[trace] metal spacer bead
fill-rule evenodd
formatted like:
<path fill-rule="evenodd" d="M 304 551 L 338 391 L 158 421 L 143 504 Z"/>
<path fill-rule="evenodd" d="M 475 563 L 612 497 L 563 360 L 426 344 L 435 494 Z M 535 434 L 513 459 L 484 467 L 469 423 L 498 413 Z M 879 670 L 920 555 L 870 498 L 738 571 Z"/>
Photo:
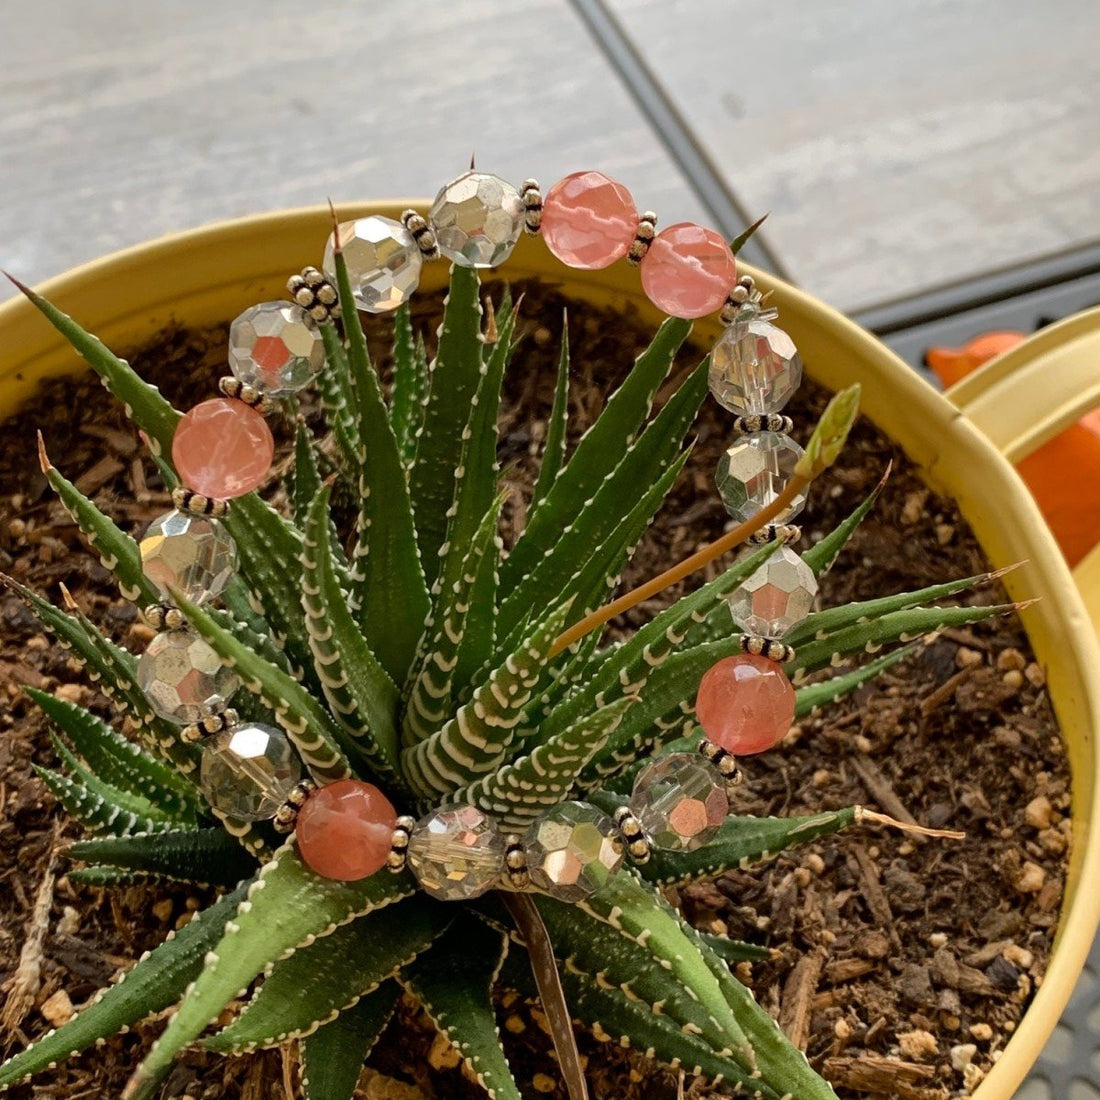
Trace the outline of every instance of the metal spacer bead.
<path fill-rule="evenodd" d="M 516 890 L 526 890 L 530 884 L 526 854 L 521 837 L 517 834 L 508 834 L 505 838 L 505 857 L 504 864 L 506 877 L 512 888 Z"/>
<path fill-rule="evenodd" d="M 253 386 L 242 382 L 234 376 L 224 376 L 219 379 L 218 387 L 223 396 L 238 400 L 262 413 L 268 413 L 273 405 L 268 398 Z"/>
<path fill-rule="evenodd" d="M 734 430 L 740 433 L 773 432 L 790 432 L 793 428 L 793 421 L 791 417 L 776 413 L 740 415 L 733 420 Z"/>
<path fill-rule="evenodd" d="M 181 739 L 188 743 L 200 742 L 238 724 L 239 720 L 239 714 L 235 709 L 227 707 L 219 711 L 213 711 L 203 716 L 198 723 L 190 724 L 182 728 L 180 733 Z"/>
<path fill-rule="evenodd" d="M 781 664 L 793 660 L 795 656 L 795 649 L 791 646 L 779 641 L 761 636 L 745 634 L 741 636 L 740 645 L 743 652 L 753 655 L 763 657 Z"/>
<path fill-rule="evenodd" d="M 636 266 L 641 263 L 648 251 L 651 243 L 656 234 L 657 215 L 651 211 L 646 211 L 640 218 L 634 237 L 627 255 L 627 261 Z"/>
<path fill-rule="evenodd" d="M 273 817 L 273 826 L 277 832 L 287 834 L 294 830 L 299 811 L 306 801 L 317 789 L 317 784 L 311 779 L 307 778 L 298 783 L 289 794 L 286 800 Z"/>
<path fill-rule="evenodd" d="M 543 206 L 541 191 L 536 179 L 528 179 L 523 182 L 521 189 L 521 196 L 525 209 L 525 232 L 531 235 L 537 235 L 540 230 Z"/>
<path fill-rule="evenodd" d="M 197 515 L 219 517 L 223 517 L 227 514 L 229 507 L 229 501 L 213 499 L 184 488 L 177 488 L 172 491 L 172 499 L 174 507 L 178 510 Z"/>
<path fill-rule="evenodd" d="M 415 819 L 403 814 L 396 819 L 391 841 L 391 847 L 386 866 L 392 873 L 399 873 L 404 870 L 406 863 L 406 854 L 412 830 L 415 828 Z"/>
<path fill-rule="evenodd" d="M 287 283 L 287 289 L 295 303 L 307 311 L 313 320 L 319 323 L 324 323 L 340 317 L 339 295 L 336 288 L 316 267 L 308 266 L 300 274 L 291 276 Z"/>
<path fill-rule="evenodd" d="M 739 786 L 744 783 L 744 773 L 734 755 L 715 743 L 703 737 L 697 747 L 698 751 L 715 766 L 725 781 L 728 788 Z"/>
<path fill-rule="evenodd" d="M 437 239 L 434 230 L 425 218 L 415 210 L 409 209 L 402 214 L 401 221 L 405 227 L 413 237 L 424 258 L 430 260 L 438 259 L 440 255 Z"/>
<path fill-rule="evenodd" d="M 759 529 L 749 536 L 747 541 L 753 544 L 760 545 L 779 540 L 786 544 L 793 543 L 801 537 L 801 528 L 795 524 L 779 525 L 771 524 Z"/>
<path fill-rule="evenodd" d="M 617 830 L 627 852 L 636 863 L 643 864 L 651 858 L 651 846 L 638 819 L 629 806 L 622 806 L 615 812 L 614 821 Z"/>
<path fill-rule="evenodd" d="M 156 630 L 166 629 L 171 630 L 178 630 L 186 625 L 186 620 L 181 611 L 170 603 L 151 604 L 143 610 L 143 615 L 147 623 Z"/>

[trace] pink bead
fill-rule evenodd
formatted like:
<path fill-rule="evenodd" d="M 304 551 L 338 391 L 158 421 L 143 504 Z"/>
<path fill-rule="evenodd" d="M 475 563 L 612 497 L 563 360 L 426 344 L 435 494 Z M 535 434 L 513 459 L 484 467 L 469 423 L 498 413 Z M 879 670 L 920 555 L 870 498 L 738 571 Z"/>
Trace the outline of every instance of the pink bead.
<path fill-rule="evenodd" d="M 737 280 L 736 260 L 728 244 L 718 232 L 687 222 L 670 226 L 655 237 L 641 263 L 641 279 L 643 290 L 658 308 L 672 316 L 689 319 L 702 317 L 720 309 Z"/>
<path fill-rule="evenodd" d="M 777 663 L 755 655 L 745 654 L 721 659 L 705 673 L 700 683 L 696 701 L 696 715 L 707 739 L 734 755 L 750 755 L 768 750 L 782 740 L 793 723 L 795 710 L 795 693 L 786 675 Z"/>
<path fill-rule="evenodd" d="M 177 426 L 172 445 L 172 460 L 184 486 L 193 491 L 215 499 L 229 499 L 240 496 L 257 487 L 267 475 L 273 460 L 274 442 L 269 428 L 262 415 L 241 401 L 225 398 L 216 398 L 200 403 L 184 415 Z"/>
<path fill-rule="evenodd" d="M 343 881 L 355 881 L 373 874 L 385 866 L 391 847 L 396 818 L 396 810 L 380 789 L 369 783 L 348 779 L 323 786 L 309 796 L 299 811 L 295 826 L 299 852 L 305 864 L 322 877 Z"/>
<path fill-rule="evenodd" d="M 556 257 L 572 267 L 593 270 L 607 267 L 627 254 L 636 232 L 638 221 L 637 209 L 628 189 L 598 171 L 573 173 L 554 184 L 544 198 L 540 230 L 548 248 Z"/>

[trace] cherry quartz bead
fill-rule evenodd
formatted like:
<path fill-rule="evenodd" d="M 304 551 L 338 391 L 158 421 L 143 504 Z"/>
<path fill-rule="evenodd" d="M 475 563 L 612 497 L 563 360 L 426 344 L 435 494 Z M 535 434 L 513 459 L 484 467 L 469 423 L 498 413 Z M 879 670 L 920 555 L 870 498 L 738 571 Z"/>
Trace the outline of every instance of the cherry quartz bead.
<path fill-rule="evenodd" d="M 172 459 L 184 486 L 192 491 L 214 499 L 224 500 L 241 496 L 257 487 L 265 478 L 273 462 L 274 444 L 271 432 L 262 415 L 243 402 L 227 398 L 217 398 L 200 403 L 183 416 L 177 425 L 172 444 Z"/>
<path fill-rule="evenodd" d="M 696 700 L 697 718 L 708 740 L 736 756 L 756 754 L 768 750 L 780 742 L 792 725 L 795 712 L 795 692 L 789 680 L 778 663 L 759 656 L 746 654 L 724 658 L 714 665 L 702 676 Z"/>
<path fill-rule="evenodd" d="M 593 270 L 606 268 L 626 255 L 634 238 L 638 223 L 637 209 L 629 191 L 621 184 L 595 170 L 571 174 L 552 186 L 543 201 L 540 231 L 548 248 L 558 259 L 574 268 Z"/>
<path fill-rule="evenodd" d="M 729 245 L 719 233 L 696 224 L 684 222 L 668 227 L 653 239 L 641 264 L 641 279 L 643 290 L 658 308 L 671 316 L 687 319 L 700 318 L 721 309 L 737 279 L 736 261 Z"/>
<path fill-rule="evenodd" d="M 376 873 L 386 865 L 397 817 L 394 807 L 379 788 L 370 783 L 349 779 L 322 786 L 308 798 L 298 812 L 295 828 L 300 856 L 307 866 L 322 877 L 343 881 L 355 881 Z"/>

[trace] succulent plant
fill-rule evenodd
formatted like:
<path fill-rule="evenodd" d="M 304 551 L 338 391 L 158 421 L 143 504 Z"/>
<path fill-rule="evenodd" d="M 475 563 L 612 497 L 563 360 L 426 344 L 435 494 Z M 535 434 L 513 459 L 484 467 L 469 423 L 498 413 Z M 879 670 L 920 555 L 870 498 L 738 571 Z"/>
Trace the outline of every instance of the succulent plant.
<path fill-rule="evenodd" d="M 775 551 L 774 543 L 757 548 L 616 644 L 601 644 L 598 629 L 556 649 L 553 641 L 603 603 L 685 462 L 685 441 L 708 386 L 704 360 L 655 413 L 653 402 L 691 323 L 666 320 L 571 455 L 566 448 L 569 357 L 564 335 L 554 404 L 524 530 L 506 555 L 498 532 L 497 415 L 503 377 L 516 347 L 518 312 L 507 297 L 485 317 L 476 270 L 455 267 L 433 360 L 415 339 L 407 307 L 395 314 L 392 385 L 380 384 L 354 307 L 321 325 L 327 361 L 319 380 L 336 462 L 299 428 L 284 513 L 253 492 L 235 501 L 225 520 L 240 557 L 217 610 L 177 597 L 189 626 L 236 672 L 247 690 L 243 715 L 284 729 L 317 783 L 356 776 L 377 783 L 404 812 L 420 813 L 445 801 L 489 809 L 510 829 L 522 830 L 559 802 L 580 799 L 611 814 L 625 803 L 641 760 L 694 744 L 692 698 L 702 672 L 740 647 L 726 600 Z M 720 873 L 857 823 L 859 807 L 789 819 L 728 816 L 712 841 L 692 851 L 660 851 L 579 901 L 500 890 L 466 902 L 441 902 L 423 892 L 408 869 L 347 882 L 320 877 L 268 825 L 212 814 L 197 785 L 198 749 L 154 712 L 137 679 L 135 658 L 108 640 L 75 605 L 62 612 L 40 595 L 8 581 L 139 731 L 140 745 L 72 702 L 30 691 L 54 725 L 59 769 L 38 774 L 91 837 L 72 845 L 73 880 L 107 887 L 166 878 L 223 887 L 221 896 L 63 1025 L 0 1067 L 0 1086 L 11 1085 L 154 1012 L 175 1011 L 128 1088 L 129 1100 L 151 1096 L 177 1053 L 191 1043 L 235 1053 L 298 1040 L 308 1100 L 345 1100 L 402 991 L 413 995 L 493 1097 L 520 1100 L 498 1038 L 490 992 L 495 983 L 544 996 L 556 968 L 570 1013 L 597 1033 L 649 1052 L 654 1059 L 771 1099 L 823 1100 L 835 1094 L 730 971 L 729 960 L 763 957 L 760 948 L 701 934 L 667 902 L 661 888 Z M 792 637 L 798 715 L 823 707 L 905 657 L 915 637 L 996 614 L 1004 607 L 935 605 L 988 579 L 982 576 L 810 614 Z M 168 486 L 177 483 L 166 458 L 180 413 L 96 339 L 31 291 L 30 299 L 100 374 L 146 436 Z M 143 569 L 138 545 L 42 457 L 49 480 L 127 597 L 151 605 L 162 597 Z M 828 569 L 874 497 L 803 556 L 816 574 Z M 339 528 L 329 501 L 331 482 L 350 488 L 359 508 L 353 531 Z M 835 458 L 843 434 L 818 433 L 807 454 L 820 465 Z M 225 1006 L 253 989 L 233 1022 L 207 1034 Z M 814 674 L 891 645 L 866 663 L 823 678 Z"/>

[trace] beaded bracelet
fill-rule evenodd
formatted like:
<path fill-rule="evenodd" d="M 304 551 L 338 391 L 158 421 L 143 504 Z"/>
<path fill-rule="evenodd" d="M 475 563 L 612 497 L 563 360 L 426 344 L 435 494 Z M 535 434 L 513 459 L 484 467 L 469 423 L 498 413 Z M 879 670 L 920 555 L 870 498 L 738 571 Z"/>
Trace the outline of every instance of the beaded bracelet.
<path fill-rule="evenodd" d="M 172 443 L 172 460 L 184 487 L 173 491 L 174 510 L 152 522 L 139 546 L 144 570 L 164 599 L 143 613 L 158 632 L 138 662 L 138 680 L 157 714 L 180 727 L 182 741 L 201 744 L 200 786 L 218 815 L 240 821 L 272 820 L 279 832 L 295 832 L 302 859 L 318 874 L 345 881 L 409 867 L 427 893 L 445 900 L 473 898 L 493 887 L 543 890 L 565 900 L 580 900 L 619 868 L 625 855 L 644 863 L 653 847 L 689 851 L 711 840 L 729 812 L 731 791 L 743 778 L 736 759 L 777 745 L 794 719 L 794 691 L 780 665 L 795 654 L 781 639 L 810 613 L 817 589 L 814 573 L 790 546 L 800 533 L 790 522 L 806 503 L 801 495 L 755 539 L 781 543 L 760 569 L 727 598 L 744 653 L 718 661 L 701 679 L 694 711 L 705 735 L 695 752 L 667 753 L 639 770 L 630 798 L 611 818 L 587 802 L 562 802 L 545 813 L 521 835 L 507 832 L 475 805 L 443 804 L 418 819 L 399 815 L 380 788 L 349 778 L 320 786 L 302 774 L 302 765 L 282 729 L 242 720 L 228 705 L 241 682 L 171 604 L 172 589 L 204 604 L 223 592 L 236 569 L 236 546 L 220 521 L 232 500 L 262 485 L 274 459 L 274 441 L 263 414 L 310 383 L 326 362 L 320 326 L 341 316 L 335 281 L 335 251 L 344 253 L 357 309 L 376 314 L 396 309 L 416 292 L 423 262 L 443 256 L 460 266 L 486 268 L 505 262 L 522 233 L 540 234 L 555 257 L 576 268 L 601 269 L 623 258 L 640 268 L 642 288 L 658 308 L 675 317 L 698 318 L 720 310 L 725 329 L 710 354 L 709 383 L 714 398 L 733 414 L 738 438 L 723 455 L 715 479 L 729 515 L 743 522 L 776 500 L 802 452 L 788 435 L 792 421 L 779 413 L 800 382 L 802 367 L 798 352 L 749 276 L 738 278 L 734 254 L 719 233 L 688 222 L 656 233 L 656 216 L 638 211 L 626 187 L 597 172 L 574 173 L 542 194 L 534 179 L 517 189 L 498 177 L 472 169 L 442 188 L 426 217 L 410 209 L 399 221 L 375 215 L 339 225 L 328 239 L 321 270 L 308 267 L 287 282 L 292 301 L 264 302 L 245 311 L 230 325 L 230 375 L 218 383 L 222 396 L 201 403 L 181 418 Z"/>

